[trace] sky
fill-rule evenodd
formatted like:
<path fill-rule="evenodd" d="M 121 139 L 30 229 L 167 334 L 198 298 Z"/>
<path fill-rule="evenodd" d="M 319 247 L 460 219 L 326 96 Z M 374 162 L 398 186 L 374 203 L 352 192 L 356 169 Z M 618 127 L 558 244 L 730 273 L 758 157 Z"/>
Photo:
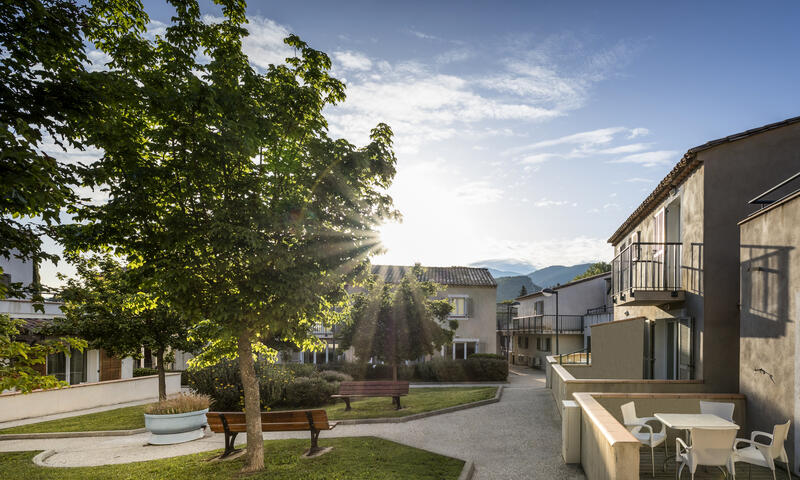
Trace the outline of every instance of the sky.
<path fill-rule="evenodd" d="M 280 40 L 291 32 L 332 57 L 334 74 L 347 85 L 347 101 L 326 111 L 331 134 L 363 146 L 372 127 L 383 121 L 394 129 L 398 172 L 390 192 L 404 220 L 380 229 L 385 250 L 373 263 L 463 265 L 488 259 L 518 259 L 538 267 L 612 259 L 607 239 L 691 146 L 800 114 L 799 2 L 582 2 L 300 1 L 248 3 L 249 32 L 244 51 L 259 70 L 291 53 Z M 170 9 L 164 2 L 144 1 L 156 31 L 169 21 Z M 211 21 L 220 11 L 210 2 L 201 2 Z"/>

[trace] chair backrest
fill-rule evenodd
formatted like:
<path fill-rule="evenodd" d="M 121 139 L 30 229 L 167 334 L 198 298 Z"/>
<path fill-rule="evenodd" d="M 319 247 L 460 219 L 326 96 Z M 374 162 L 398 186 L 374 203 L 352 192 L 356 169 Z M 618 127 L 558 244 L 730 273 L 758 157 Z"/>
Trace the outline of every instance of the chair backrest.
<path fill-rule="evenodd" d="M 737 432 L 737 429 L 692 429 L 691 434 L 692 446 L 690 454 L 694 459 L 694 463 L 698 465 L 719 466 L 727 465 L 729 459 L 732 454 Z"/>
<path fill-rule="evenodd" d="M 733 422 L 733 415 L 735 407 L 735 403 L 710 402 L 700 401 L 700 411 L 704 414 L 712 414 L 729 421 Z"/>
<path fill-rule="evenodd" d="M 770 446 L 769 451 L 773 459 L 779 457 L 784 448 L 784 444 L 788 436 L 791 420 L 783 424 L 775 425 L 773 429 L 773 440 Z"/>
<path fill-rule="evenodd" d="M 624 424 L 631 424 L 635 422 L 638 418 L 636 414 L 635 405 L 633 401 L 627 403 L 622 405 L 621 407 L 623 418 Z"/>

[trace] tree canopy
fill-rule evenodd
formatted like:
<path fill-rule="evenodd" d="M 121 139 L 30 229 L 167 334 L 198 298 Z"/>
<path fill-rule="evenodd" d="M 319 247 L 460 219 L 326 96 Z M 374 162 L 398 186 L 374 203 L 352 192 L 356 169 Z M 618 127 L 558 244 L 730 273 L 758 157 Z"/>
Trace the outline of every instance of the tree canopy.
<path fill-rule="evenodd" d="M 420 280 L 423 266 L 415 265 L 398 284 L 389 284 L 374 276 L 364 292 L 353 294 L 348 321 L 337 334 L 342 351 L 353 347 L 357 357 L 363 361 L 373 358 L 391 364 L 394 368 L 394 379 L 397 379 L 396 366 L 405 360 L 415 360 L 432 353 L 441 346 L 451 342 L 458 324 L 456 320 L 447 320 L 453 306 L 448 300 L 435 298 L 441 289 L 438 284 Z"/>
<path fill-rule="evenodd" d="M 572 281 L 577 280 L 588 277 L 611 271 L 611 266 L 609 263 L 601 261 L 593 264 L 589 266 L 587 270 L 583 273 L 576 276 Z"/>
<path fill-rule="evenodd" d="M 129 269 L 110 256 L 95 255 L 87 258 L 73 258 L 71 262 L 77 265 L 78 278 L 70 278 L 60 294 L 65 303 L 62 309 L 66 318 L 57 320 L 50 329 L 54 332 L 75 335 L 90 342 L 93 347 L 102 348 L 114 356 L 140 358 L 142 349 L 147 348 L 156 353 L 159 379 L 159 398 L 166 399 L 165 364 L 173 350 L 192 351 L 201 346 L 187 338 L 190 323 L 154 292 L 163 292 L 163 288 L 149 280 L 158 277 L 145 269 Z"/>
<path fill-rule="evenodd" d="M 157 293 L 193 324 L 192 337 L 206 345 L 195 363 L 212 362 L 223 356 L 238 357 L 242 372 L 248 428 L 246 472 L 263 468 L 257 379 L 253 365 L 253 354 L 274 355 L 273 340 L 289 341 L 305 349 L 319 344 L 310 329 L 318 319 L 329 324 L 341 318 L 334 308 L 346 301 L 344 286 L 363 272 L 369 256 L 380 248 L 376 228 L 381 221 L 398 216 L 386 191 L 396 171 L 390 127 L 379 123 L 371 132 L 369 145 L 359 148 L 344 139 L 330 139 L 322 109 L 344 99 L 344 84 L 329 75 L 331 60 L 293 35 L 285 40 L 296 53 L 284 63 L 257 72 L 242 51 L 242 38 L 247 35 L 245 5 L 241 0 L 221 0 L 223 20 L 204 19 L 196 0 L 172 0 L 176 13 L 163 35 L 146 36 L 147 16 L 133 4 L 126 4 L 128 11 L 121 16 L 118 3 L 93 3 L 88 38 L 111 59 L 107 66 L 105 100 L 99 111 L 84 124 L 87 140 L 102 150 L 102 158 L 80 173 L 83 186 L 106 189 L 109 200 L 100 204 L 82 204 L 72 209 L 76 222 L 60 229 L 61 239 L 71 252 L 108 249 L 125 258 L 129 269 L 151 272 Z"/>

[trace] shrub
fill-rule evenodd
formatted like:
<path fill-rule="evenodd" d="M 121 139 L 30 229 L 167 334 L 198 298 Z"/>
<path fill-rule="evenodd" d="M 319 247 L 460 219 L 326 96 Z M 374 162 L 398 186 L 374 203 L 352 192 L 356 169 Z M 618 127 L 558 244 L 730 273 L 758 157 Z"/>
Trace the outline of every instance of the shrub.
<path fill-rule="evenodd" d="M 469 355 L 468 358 L 479 358 L 492 359 L 496 359 L 504 361 L 507 361 L 506 357 L 505 357 L 501 355 L 488 353 L 475 353 Z"/>
<path fill-rule="evenodd" d="M 298 377 L 294 379 L 286 386 L 285 401 L 286 406 L 297 407 L 316 407 L 331 403 L 331 397 L 336 391 L 336 387 L 334 384 L 327 382 L 319 375 L 314 377 Z"/>
<path fill-rule="evenodd" d="M 469 379 L 473 381 L 506 381 L 508 374 L 508 364 L 506 360 L 492 356 L 470 356 L 464 363 L 464 368 Z"/>
<path fill-rule="evenodd" d="M 145 376 L 156 375 L 158 372 L 158 370 L 154 368 L 134 368 L 133 371 L 133 377 L 140 377 Z"/>
<path fill-rule="evenodd" d="M 213 410 L 222 411 L 241 411 L 243 406 L 243 391 L 239 374 L 238 363 L 234 360 L 224 359 L 215 365 L 198 369 L 190 370 L 188 376 L 189 386 L 194 392 L 211 396 Z"/>
<path fill-rule="evenodd" d="M 320 372 L 319 371 L 319 376 L 327 382 L 332 383 L 340 383 L 344 381 L 352 381 L 353 377 L 345 373 L 340 372 L 333 370 L 325 370 Z"/>
<path fill-rule="evenodd" d="M 207 409 L 211 401 L 210 397 L 206 395 L 196 394 L 180 394 L 176 396 L 156 403 L 150 404 L 145 407 L 145 414 L 154 415 L 163 415 L 187 413 Z"/>
<path fill-rule="evenodd" d="M 316 373 L 317 369 L 315 364 L 307 363 L 288 363 L 286 364 L 281 364 L 282 367 L 288 369 L 291 373 L 293 377 L 311 377 Z"/>

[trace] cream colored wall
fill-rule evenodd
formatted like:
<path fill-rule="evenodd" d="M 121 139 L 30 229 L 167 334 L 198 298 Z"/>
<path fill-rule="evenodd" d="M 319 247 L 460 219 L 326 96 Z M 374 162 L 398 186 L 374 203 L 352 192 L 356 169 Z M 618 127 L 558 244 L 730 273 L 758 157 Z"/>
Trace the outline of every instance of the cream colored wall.
<path fill-rule="evenodd" d="M 449 286 L 442 294 L 443 296 L 454 295 L 468 295 L 472 302 L 472 311 L 468 318 L 458 318 L 459 325 L 455 335 L 455 339 L 480 339 L 479 349 L 480 353 L 497 353 L 496 322 L 496 287 L 469 287 Z"/>
<path fill-rule="evenodd" d="M 87 409 L 102 406 L 141 400 L 158 400 L 158 376 L 146 376 L 105 382 L 74 385 L 60 389 L 37 391 L 28 394 L 12 393 L 0 395 L 0 422 L 29 418 Z M 180 373 L 166 373 L 167 395 L 180 392 Z"/>
<path fill-rule="evenodd" d="M 590 398 L 580 403 L 581 408 L 581 465 L 588 480 L 639 480 L 639 457 L 640 445 L 638 441 L 618 423 L 612 421 L 602 407 L 597 404 Z"/>
<path fill-rule="evenodd" d="M 702 165 L 678 186 L 676 195 L 663 201 L 641 222 L 632 231 L 641 231 L 641 242 L 654 242 L 654 214 L 680 197 L 680 226 L 682 246 L 682 262 L 681 281 L 686 293 L 684 302 L 662 306 L 614 306 L 614 320 L 621 320 L 638 317 L 644 317 L 652 320 L 659 319 L 690 317 L 695 318 L 695 332 L 703 332 L 703 250 L 705 169 Z M 695 378 L 702 378 L 703 367 L 702 342 L 702 334 L 695 336 Z M 621 249 L 622 243 L 614 245 L 616 255 Z M 593 336 L 593 350 L 597 344 L 597 339 Z"/>
<path fill-rule="evenodd" d="M 750 407 L 746 431 L 757 430 L 771 432 L 774 425 L 793 418 L 794 428 L 790 429 L 787 451 L 796 472 L 800 461 L 800 442 L 797 430 L 800 425 L 800 339 L 798 332 L 800 300 L 800 195 L 740 224 L 740 259 L 741 265 L 739 377 L 740 393 L 747 395 Z"/>
<path fill-rule="evenodd" d="M 594 325 L 592 329 L 592 343 L 591 372 L 592 378 L 641 379 L 643 375 L 643 359 L 644 351 L 643 346 L 645 322 L 645 318 L 635 318 L 627 320 Z"/>

